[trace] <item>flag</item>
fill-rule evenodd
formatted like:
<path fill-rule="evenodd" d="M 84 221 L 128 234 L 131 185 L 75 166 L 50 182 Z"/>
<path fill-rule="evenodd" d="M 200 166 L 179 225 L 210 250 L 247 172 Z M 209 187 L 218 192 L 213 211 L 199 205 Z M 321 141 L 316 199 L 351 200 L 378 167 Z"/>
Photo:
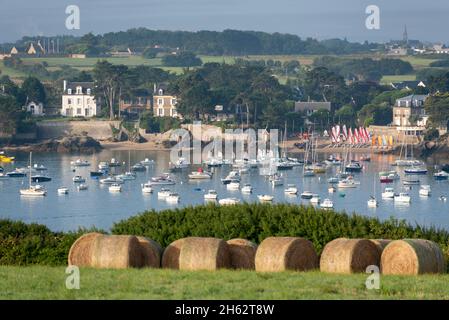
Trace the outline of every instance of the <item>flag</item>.
<path fill-rule="evenodd" d="M 380 136 L 378 136 L 378 145 L 381 146 L 382 144 L 382 137 Z"/>
<path fill-rule="evenodd" d="M 343 127 L 343 138 L 345 142 L 348 138 L 348 134 L 347 129 L 345 124 Z"/>
<path fill-rule="evenodd" d="M 338 143 L 339 143 L 341 139 L 340 138 L 340 130 L 341 132 L 340 127 L 340 125 L 337 125 L 336 128 L 336 139 Z"/>

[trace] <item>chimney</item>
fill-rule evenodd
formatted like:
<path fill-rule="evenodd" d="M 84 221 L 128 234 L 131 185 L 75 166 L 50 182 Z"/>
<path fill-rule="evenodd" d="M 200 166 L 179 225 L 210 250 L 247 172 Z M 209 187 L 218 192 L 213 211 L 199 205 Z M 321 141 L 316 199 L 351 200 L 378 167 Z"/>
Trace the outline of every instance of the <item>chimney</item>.
<path fill-rule="evenodd" d="M 157 87 L 155 82 L 153 88 L 153 93 L 156 94 Z"/>
<path fill-rule="evenodd" d="M 63 87 L 64 93 L 66 91 L 67 87 L 67 80 L 64 80 L 63 83 Z"/>

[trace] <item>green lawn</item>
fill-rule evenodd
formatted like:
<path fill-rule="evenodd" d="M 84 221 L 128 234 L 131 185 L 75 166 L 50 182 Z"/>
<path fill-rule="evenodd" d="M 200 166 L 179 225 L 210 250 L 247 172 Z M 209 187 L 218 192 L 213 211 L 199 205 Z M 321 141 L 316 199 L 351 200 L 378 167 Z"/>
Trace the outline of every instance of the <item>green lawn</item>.
<path fill-rule="evenodd" d="M 80 290 L 69 290 L 65 288 L 66 276 L 64 267 L 9 267 L 1 266 L 0 271 L 0 299 L 449 299 L 449 275 L 409 277 L 395 277 L 387 276 L 381 277 L 381 290 L 368 290 L 365 286 L 367 275 L 333 275 L 316 272 L 301 273 L 291 272 L 264 274 L 248 271 L 188 272 L 146 269 L 142 270 L 106 270 L 80 269 Z"/>
<path fill-rule="evenodd" d="M 412 74 L 410 75 L 393 75 L 383 76 L 380 82 L 383 84 L 389 84 L 393 82 L 412 81 L 416 80 L 416 75 Z"/>

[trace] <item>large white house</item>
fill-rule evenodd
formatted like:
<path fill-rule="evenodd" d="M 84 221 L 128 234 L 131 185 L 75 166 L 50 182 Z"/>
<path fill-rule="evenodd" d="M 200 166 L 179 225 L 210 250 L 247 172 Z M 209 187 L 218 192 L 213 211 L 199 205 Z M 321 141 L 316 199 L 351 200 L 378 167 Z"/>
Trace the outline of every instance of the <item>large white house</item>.
<path fill-rule="evenodd" d="M 72 82 L 70 83 L 64 80 L 64 89 L 62 97 L 62 104 L 61 115 L 69 117 L 91 117 L 96 116 L 101 112 L 101 107 L 96 103 L 94 94 L 93 93 L 93 82 Z"/>

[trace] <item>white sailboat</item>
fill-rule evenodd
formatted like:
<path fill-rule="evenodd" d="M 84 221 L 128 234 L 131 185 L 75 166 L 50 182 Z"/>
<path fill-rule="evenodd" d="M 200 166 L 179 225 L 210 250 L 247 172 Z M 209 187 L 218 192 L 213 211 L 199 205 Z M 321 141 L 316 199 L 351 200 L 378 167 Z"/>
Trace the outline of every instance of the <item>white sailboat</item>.
<path fill-rule="evenodd" d="M 46 196 L 47 193 L 43 186 L 39 185 L 32 185 L 32 174 L 31 169 L 32 171 L 32 164 L 31 166 L 32 160 L 32 152 L 30 152 L 30 166 L 29 181 L 29 185 L 28 189 L 20 189 L 20 195 L 25 196 Z"/>

